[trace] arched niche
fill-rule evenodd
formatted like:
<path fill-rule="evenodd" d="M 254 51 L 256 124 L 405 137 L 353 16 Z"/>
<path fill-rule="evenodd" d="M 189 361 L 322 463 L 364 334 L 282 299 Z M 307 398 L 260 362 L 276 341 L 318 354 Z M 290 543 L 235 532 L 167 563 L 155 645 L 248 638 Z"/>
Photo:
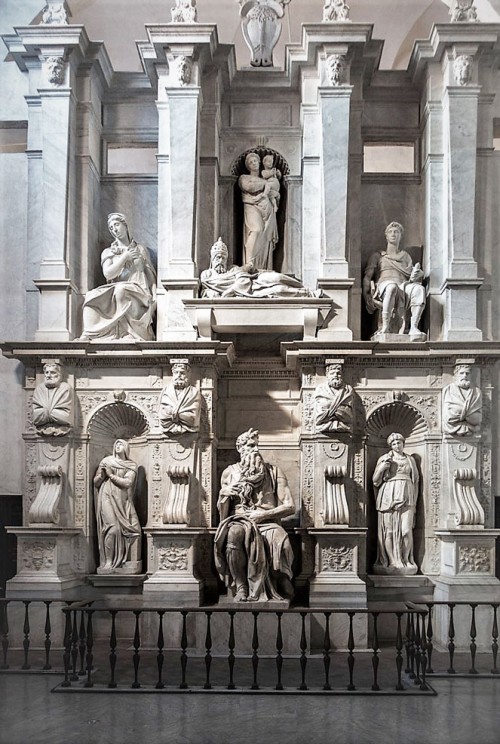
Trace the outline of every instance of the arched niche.
<path fill-rule="evenodd" d="M 367 544 L 367 565 L 369 574 L 376 559 L 377 541 L 377 523 L 378 517 L 375 505 L 375 492 L 372 479 L 378 458 L 390 449 L 386 439 L 393 431 L 402 434 L 405 439 L 405 451 L 414 456 L 420 477 L 414 533 L 414 555 L 420 571 L 424 560 L 426 524 L 428 520 L 426 499 L 428 495 L 425 483 L 426 466 L 429 461 L 428 435 L 429 429 L 427 422 L 421 412 L 415 407 L 403 401 L 396 401 L 383 404 L 370 412 L 366 422 L 366 476 L 368 537 Z"/>
<path fill-rule="evenodd" d="M 284 241 L 286 229 L 287 197 L 287 177 L 290 172 L 289 165 L 283 156 L 276 150 L 263 146 L 258 146 L 249 149 L 240 154 L 233 163 L 230 174 L 235 177 L 233 196 L 234 214 L 234 233 L 233 237 L 234 253 L 233 260 L 236 265 L 243 265 L 243 245 L 244 211 L 241 192 L 238 182 L 240 176 L 248 173 L 245 163 L 245 159 L 249 153 L 256 153 L 260 158 L 262 165 L 262 159 L 267 155 L 272 155 L 274 159 L 274 167 L 281 171 L 280 190 L 280 198 L 277 216 L 277 225 L 279 238 L 273 256 L 273 269 L 281 272 L 285 258 L 285 248 Z"/>
<path fill-rule="evenodd" d="M 90 516 L 90 531 L 93 547 L 94 557 L 98 557 L 93 479 L 102 458 L 113 453 L 113 445 L 116 439 L 124 439 L 130 444 L 130 457 L 138 466 L 134 503 L 142 527 L 147 523 L 148 513 L 148 485 L 147 478 L 150 456 L 148 436 L 150 428 L 146 415 L 135 405 L 121 401 L 116 401 L 102 406 L 95 411 L 89 420 L 87 428 L 87 434 L 89 438 L 88 457 L 90 493 L 90 503 L 88 512 Z M 146 566 L 146 541 L 142 539 L 142 551 L 143 571 Z"/>

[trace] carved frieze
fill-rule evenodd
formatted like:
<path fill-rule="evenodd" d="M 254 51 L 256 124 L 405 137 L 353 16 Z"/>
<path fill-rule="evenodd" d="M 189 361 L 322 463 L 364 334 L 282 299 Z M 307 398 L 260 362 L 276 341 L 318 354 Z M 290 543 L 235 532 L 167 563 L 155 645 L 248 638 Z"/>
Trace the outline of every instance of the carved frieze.
<path fill-rule="evenodd" d="M 25 569 L 39 571 L 43 569 L 47 570 L 52 568 L 54 563 L 55 541 L 42 541 L 33 543 L 22 541 L 22 562 Z"/>
<path fill-rule="evenodd" d="M 302 491 L 304 526 L 313 525 L 314 517 L 314 444 L 306 442 L 303 446 L 302 453 L 302 470 L 303 476 Z"/>
<path fill-rule="evenodd" d="M 352 546 L 328 546 L 321 549 L 321 561 L 322 571 L 329 572 L 352 572 L 354 569 L 354 550 Z"/>
<path fill-rule="evenodd" d="M 472 545 L 461 545 L 459 548 L 459 569 L 460 573 L 491 573 L 491 550 L 480 545 Z"/>
<path fill-rule="evenodd" d="M 186 572 L 188 569 L 188 546 L 180 544 L 171 543 L 170 545 L 159 547 L 157 552 L 158 558 L 158 571 L 179 572 Z"/>

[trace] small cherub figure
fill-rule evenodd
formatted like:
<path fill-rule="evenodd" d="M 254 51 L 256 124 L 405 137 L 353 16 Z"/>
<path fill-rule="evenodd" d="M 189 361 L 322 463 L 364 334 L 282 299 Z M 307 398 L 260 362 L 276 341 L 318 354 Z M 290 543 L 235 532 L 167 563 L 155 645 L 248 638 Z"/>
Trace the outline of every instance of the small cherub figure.
<path fill-rule="evenodd" d="M 261 177 L 267 180 L 269 187 L 267 194 L 272 204 L 274 212 L 277 212 L 280 199 L 280 180 L 282 176 L 281 171 L 274 166 L 274 159 L 273 155 L 267 155 L 263 157 L 262 162 L 264 167 L 261 173 Z"/>

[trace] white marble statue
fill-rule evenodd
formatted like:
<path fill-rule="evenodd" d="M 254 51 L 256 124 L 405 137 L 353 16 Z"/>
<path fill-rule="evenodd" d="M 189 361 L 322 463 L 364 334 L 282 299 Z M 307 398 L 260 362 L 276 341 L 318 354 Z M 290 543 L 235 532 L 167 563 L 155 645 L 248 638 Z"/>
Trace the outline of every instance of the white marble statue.
<path fill-rule="evenodd" d="M 197 15 L 196 0 L 175 0 L 175 7 L 171 8 L 171 18 L 173 23 L 194 23 L 197 19 Z"/>
<path fill-rule="evenodd" d="M 317 432 L 328 434 L 338 432 L 352 432 L 353 418 L 353 392 L 352 387 L 344 382 L 343 375 L 343 368 L 341 363 L 333 363 L 326 366 L 326 374 L 327 382 L 318 386 L 315 392 L 315 419 Z"/>
<path fill-rule="evenodd" d="M 258 271 L 251 262 L 242 266 L 233 266 L 227 269 L 228 251 L 227 247 L 220 237 L 212 247 L 210 268 L 200 274 L 201 297 L 214 298 L 244 297 L 253 298 L 278 298 L 317 297 L 321 296 L 321 290 L 310 290 L 304 287 L 299 280 L 288 275 L 273 271 Z"/>
<path fill-rule="evenodd" d="M 252 263 L 256 269 L 269 270 L 273 269 L 273 254 L 278 241 L 277 214 L 279 199 L 279 181 L 275 171 L 274 175 L 264 176 L 264 173 L 273 172 L 273 165 L 272 156 L 266 156 L 266 162 L 264 170 L 261 175 L 261 161 L 259 155 L 254 152 L 249 152 L 245 159 L 245 165 L 249 173 L 240 175 L 238 182 L 241 191 L 244 208 L 243 257 L 244 263 Z"/>
<path fill-rule="evenodd" d="M 252 55 L 250 65 L 267 67 L 273 65 L 273 51 L 279 39 L 281 32 L 281 19 L 284 14 L 285 7 L 291 0 L 238 0 L 240 5 L 240 15 L 242 19 L 242 27 L 243 35 Z"/>
<path fill-rule="evenodd" d="M 325 0 L 325 4 L 323 10 L 323 21 L 326 22 L 332 21 L 337 22 L 343 22 L 350 21 L 349 16 L 349 12 L 350 8 L 347 4 L 346 0 Z"/>
<path fill-rule="evenodd" d="M 477 12 L 474 4 L 474 0 L 452 0 L 449 12 L 452 23 L 459 22 L 478 22 Z"/>
<path fill-rule="evenodd" d="M 386 439 L 391 450 L 378 459 L 373 476 L 376 498 L 376 507 L 378 514 L 378 549 L 374 572 L 381 574 L 416 574 L 418 569 L 413 557 L 413 534 L 418 494 L 419 476 L 414 457 L 404 452 L 405 439 L 400 433 L 393 433 Z"/>
<path fill-rule="evenodd" d="M 73 401 L 72 390 L 68 383 L 63 381 L 61 365 L 57 363 L 47 362 L 43 366 L 44 381 L 35 388 L 32 401 L 33 421 L 38 433 L 45 436 L 64 436 L 71 430 L 73 422 Z"/>
<path fill-rule="evenodd" d="M 137 475 L 137 464 L 129 459 L 129 445 L 124 439 L 118 439 L 114 442 L 112 455 L 104 457 L 97 469 L 94 479 L 96 517 L 100 564 L 97 570 L 100 573 L 127 572 L 136 573 L 140 571 L 140 553 L 141 529 L 134 503 L 134 494 Z"/>
<path fill-rule="evenodd" d="M 294 513 L 294 504 L 285 475 L 279 468 L 265 462 L 258 448 L 258 431 L 251 429 L 237 437 L 236 445 L 241 461 L 226 468 L 222 473 L 218 505 L 221 521 L 215 536 L 215 559 L 218 572 L 225 584 L 234 590 L 234 601 L 265 601 L 271 599 L 279 600 L 293 596 L 293 588 L 291 583 L 293 552 L 287 533 L 281 525 L 281 519 Z"/>
<path fill-rule="evenodd" d="M 462 437 L 480 432 L 482 419 L 482 395 L 480 389 L 472 384 L 471 375 L 471 364 L 456 364 L 454 371 L 455 381 L 443 389 L 443 429 L 446 434 Z"/>
<path fill-rule="evenodd" d="M 172 384 L 164 388 L 161 394 L 160 401 L 159 415 L 160 423 L 164 433 L 173 436 L 188 433 L 193 433 L 199 431 L 201 404 L 201 394 L 198 388 L 190 383 L 190 364 L 188 359 L 175 359 L 171 361 L 172 375 Z"/>
<path fill-rule="evenodd" d="M 363 278 L 363 294 L 368 312 L 373 313 L 378 309 L 381 314 L 377 336 L 388 334 L 409 334 L 412 340 L 425 340 L 427 335 L 418 328 L 425 307 L 426 299 L 426 292 L 422 283 L 424 275 L 419 263 L 414 265 L 409 254 L 399 247 L 404 231 L 403 226 L 396 222 L 390 222 L 385 231 L 387 245 L 386 250 L 373 253 L 368 261 Z M 409 316 L 409 330 L 407 331 L 408 314 Z"/>
<path fill-rule="evenodd" d="M 130 237 L 126 218 L 121 213 L 113 213 L 108 216 L 108 229 L 115 239 L 109 248 L 105 249 L 101 256 L 101 265 L 107 284 L 89 291 L 86 295 L 83 307 L 83 332 L 80 341 L 108 340 L 133 341 L 141 340 L 148 341 L 154 339 L 152 326 L 156 305 L 156 274 L 150 258 L 148 250 Z"/>
<path fill-rule="evenodd" d="M 47 2 L 47 3 L 43 10 L 42 17 L 42 25 L 68 25 L 68 14 L 65 2 Z"/>

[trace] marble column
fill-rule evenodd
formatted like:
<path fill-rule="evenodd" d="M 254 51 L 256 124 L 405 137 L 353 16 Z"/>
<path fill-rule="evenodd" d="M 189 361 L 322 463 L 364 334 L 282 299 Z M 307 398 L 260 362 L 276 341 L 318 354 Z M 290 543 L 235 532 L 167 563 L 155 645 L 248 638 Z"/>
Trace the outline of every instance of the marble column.
<path fill-rule="evenodd" d="M 146 27 L 149 39 L 138 46 L 143 65 L 157 94 L 159 134 L 158 155 L 158 273 L 159 287 L 157 319 L 157 340 L 179 340 L 190 341 L 196 339 L 196 332 L 184 311 L 182 300 L 195 298 L 198 288 L 195 250 L 197 231 L 200 179 L 200 118 L 202 106 L 202 80 L 204 67 L 209 66 L 218 43 L 215 26 L 199 24 L 174 25 L 150 25 Z"/>
<path fill-rule="evenodd" d="M 37 177 L 37 183 L 28 183 L 29 192 L 38 194 L 39 209 L 34 209 L 31 217 L 39 223 L 30 225 L 31 236 L 37 231 L 40 253 L 40 268 L 35 284 L 40 292 L 38 324 L 35 334 L 36 341 L 65 341 L 73 338 L 77 303 L 77 292 L 72 280 L 70 267 L 71 253 L 68 234 L 72 207 L 69 200 L 74 163 L 70 142 L 75 135 L 77 101 L 74 88 L 74 78 L 77 67 L 88 50 L 89 42 L 84 26 L 42 25 L 16 28 L 16 35 L 5 37 L 7 47 L 21 70 L 28 71 L 30 77 L 29 114 L 30 141 L 29 148 L 32 154 L 36 151 L 41 155 L 41 169 L 29 167 L 29 178 Z"/>
<path fill-rule="evenodd" d="M 446 295 L 444 336 L 445 340 L 482 340 L 482 331 L 478 328 L 477 293 L 483 281 L 478 275 L 478 269 L 474 250 L 476 170 L 478 103 L 481 88 L 457 76 L 457 68 L 454 62 L 460 57 L 473 58 L 478 46 L 461 44 L 450 48 L 447 53 L 446 70 L 447 79 L 443 94 L 446 183 L 448 212 L 448 273 L 441 288 Z"/>

